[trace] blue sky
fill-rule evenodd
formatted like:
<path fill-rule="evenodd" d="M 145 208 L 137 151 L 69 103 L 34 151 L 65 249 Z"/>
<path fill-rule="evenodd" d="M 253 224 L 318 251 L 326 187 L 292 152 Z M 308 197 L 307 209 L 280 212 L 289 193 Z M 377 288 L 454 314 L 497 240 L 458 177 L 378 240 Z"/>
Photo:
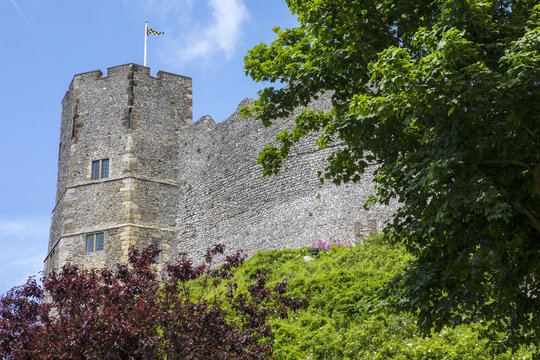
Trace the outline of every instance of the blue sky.
<path fill-rule="evenodd" d="M 209 113 L 217 122 L 226 119 L 244 97 L 255 97 L 262 84 L 256 84 L 244 75 L 243 58 L 248 49 L 261 42 L 270 43 L 276 35 L 270 30 L 275 26 L 286 28 L 297 25 L 283 0 L 95 0 L 91 1 L 63 0 L 2 0 L 0 4 L 3 23 L 3 35 L 0 44 L 0 126 L 0 151 L 2 162 L 0 181 L 0 293 L 24 282 L 28 276 L 42 270 L 48 241 L 51 211 L 53 207 L 56 184 L 61 102 L 74 74 L 99 69 L 106 73 L 106 68 L 127 63 L 143 64 L 144 36 L 144 23 L 147 19 L 150 27 L 167 34 L 148 38 L 148 65 L 153 75 L 162 70 L 193 77 L 193 119 Z"/>

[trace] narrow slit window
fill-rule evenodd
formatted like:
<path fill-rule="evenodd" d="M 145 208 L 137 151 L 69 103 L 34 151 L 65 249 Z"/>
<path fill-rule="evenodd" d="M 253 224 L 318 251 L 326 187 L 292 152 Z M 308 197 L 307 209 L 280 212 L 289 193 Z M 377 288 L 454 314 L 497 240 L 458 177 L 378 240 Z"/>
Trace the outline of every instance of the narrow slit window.
<path fill-rule="evenodd" d="M 89 253 L 100 251 L 104 251 L 104 233 L 98 233 L 94 234 L 90 234 L 86 236 L 86 252 Z"/>
<path fill-rule="evenodd" d="M 78 110 L 78 106 L 76 103 L 73 109 L 72 124 L 72 132 L 71 134 L 72 138 L 76 136 L 77 128 L 77 121 L 79 117 Z"/>
<path fill-rule="evenodd" d="M 92 180 L 96 180 L 109 177 L 109 159 L 104 159 L 102 160 L 97 160 L 92 162 L 91 173 L 91 178 Z"/>
<path fill-rule="evenodd" d="M 132 127 L 133 117 L 132 108 L 130 107 L 128 111 L 129 112 L 128 121 L 128 128 L 131 129 Z"/>
<path fill-rule="evenodd" d="M 158 253 L 160 254 L 156 255 L 155 259 L 154 259 L 156 263 L 161 263 L 162 259 L 162 240 L 160 239 L 152 238 L 151 240 L 151 244 L 155 245 L 160 252 Z"/>

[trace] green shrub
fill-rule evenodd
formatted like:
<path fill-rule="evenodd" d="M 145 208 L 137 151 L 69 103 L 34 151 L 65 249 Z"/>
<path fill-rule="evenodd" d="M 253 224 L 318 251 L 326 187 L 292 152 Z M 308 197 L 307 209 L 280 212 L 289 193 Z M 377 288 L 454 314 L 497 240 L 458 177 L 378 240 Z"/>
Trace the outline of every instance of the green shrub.
<path fill-rule="evenodd" d="M 303 258 L 308 255 L 307 248 L 264 251 L 252 256 L 237 272 L 233 281 L 237 281 L 240 287 L 256 278 L 263 268 L 267 272 L 269 283 L 288 278 L 287 295 L 298 299 L 308 293 L 309 298 L 305 307 L 284 320 L 272 319 L 271 325 L 275 335 L 273 354 L 277 359 L 430 359 L 460 360 L 471 359 L 477 360 L 490 359 L 532 359 L 533 348 L 522 348 L 495 355 L 489 352 L 488 339 L 480 335 L 486 329 L 486 325 L 464 325 L 454 328 L 444 328 L 440 333 L 433 333 L 428 337 L 420 337 L 416 329 L 416 318 L 414 314 L 394 311 L 391 306 L 371 306 L 384 294 L 382 290 L 390 279 L 399 274 L 412 257 L 402 248 L 388 245 L 382 237 L 376 236 L 366 240 L 364 245 L 349 248 L 333 246 L 329 251 L 322 251 L 307 261 Z M 494 339 L 495 344 L 501 339 Z"/>

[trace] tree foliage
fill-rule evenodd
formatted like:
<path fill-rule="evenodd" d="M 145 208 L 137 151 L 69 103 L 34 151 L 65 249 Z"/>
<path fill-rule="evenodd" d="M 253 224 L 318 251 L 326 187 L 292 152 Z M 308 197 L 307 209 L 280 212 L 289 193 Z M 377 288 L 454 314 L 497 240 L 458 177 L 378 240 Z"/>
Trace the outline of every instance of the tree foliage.
<path fill-rule="evenodd" d="M 358 181 L 369 164 L 378 164 L 375 174 L 376 193 L 368 203 L 398 201 L 399 209 L 385 231 L 415 254 L 416 259 L 400 279 L 402 305 L 418 310 L 423 329 L 473 321 L 491 321 L 507 331 L 507 342 L 540 342 L 540 148 L 540 5 L 534 0 L 432 0 L 416 2 L 395 0 L 286 0 L 290 10 L 298 16 L 299 26 L 288 30 L 275 29 L 278 38 L 270 45 L 261 44 L 250 50 L 245 59 L 245 71 L 256 81 L 282 82 L 289 85 L 280 89 L 270 87 L 261 91 L 257 100 L 243 111 L 268 125 L 276 118 L 289 115 L 299 105 L 307 108 L 295 118 L 295 129 L 277 134 L 278 146 L 265 147 L 258 158 L 266 175 L 278 173 L 292 146 L 310 133 L 319 133 L 317 145 L 322 148 L 335 144 L 341 146 L 329 156 L 327 166 L 318 176 L 336 183 Z M 309 110 L 309 102 L 324 92 L 332 94 L 332 111 L 320 112 Z"/>
<path fill-rule="evenodd" d="M 301 307 L 303 299 L 294 300 L 285 297 L 286 279 L 271 287 L 267 287 L 264 272 L 259 273 L 254 284 L 249 286 L 246 293 L 238 293 L 232 282 L 224 292 L 218 291 L 223 280 L 230 279 L 234 271 L 246 258 L 241 251 L 226 257 L 224 264 L 219 267 L 213 266 L 213 259 L 224 252 L 224 246 L 217 245 L 207 251 L 204 262 L 196 266 L 185 254 L 181 254 L 175 263 L 168 263 L 161 279 L 154 264 L 158 249 L 152 245 L 141 253 L 131 248 L 128 264 L 118 265 L 115 270 L 87 270 L 68 264 L 61 269 L 54 271 L 45 278 L 43 288 L 32 278 L 23 286 L 15 288 L 0 298 L 0 356 L 4 359 L 261 359 L 267 359 L 273 344 L 273 334 L 267 322 L 269 316 L 287 317 L 287 311 Z"/>

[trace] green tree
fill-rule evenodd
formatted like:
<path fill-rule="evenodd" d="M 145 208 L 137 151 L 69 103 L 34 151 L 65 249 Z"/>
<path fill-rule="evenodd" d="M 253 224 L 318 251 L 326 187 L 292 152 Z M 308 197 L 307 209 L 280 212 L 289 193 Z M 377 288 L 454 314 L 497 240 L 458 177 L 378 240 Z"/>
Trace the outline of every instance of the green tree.
<path fill-rule="evenodd" d="M 288 115 L 299 105 L 308 108 L 295 118 L 295 129 L 277 134 L 278 147 L 264 147 L 258 159 L 267 175 L 277 174 L 292 145 L 311 133 L 319 133 L 317 144 L 320 148 L 337 145 L 320 177 L 338 184 L 358 180 L 369 164 L 379 164 L 375 173 L 376 193 L 366 205 L 378 202 L 386 204 L 396 198 L 400 206 L 386 232 L 415 254 L 415 260 L 400 279 L 402 305 L 419 311 L 420 324 L 425 330 L 474 321 L 491 321 L 497 328 L 507 330 L 507 342 L 540 342 L 540 120 L 540 7 L 535 0 L 443 0 L 414 1 L 392 0 L 286 0 L 290 10 L 298 16 L 299 27 L 285 30 L 276 28 L 277 38 L 271 45 L 261 44 L 251 49 L 245 59 L 245 70 L 254 80 L 287 83 L 283 89 L 266 88 L 244 114 L 254 116 L 268 126 L 276 118 Z M 322 93 L 331 93 L 333 106 L 330 112 L 317 112 L 309 109 L 309 102 Z"/>

